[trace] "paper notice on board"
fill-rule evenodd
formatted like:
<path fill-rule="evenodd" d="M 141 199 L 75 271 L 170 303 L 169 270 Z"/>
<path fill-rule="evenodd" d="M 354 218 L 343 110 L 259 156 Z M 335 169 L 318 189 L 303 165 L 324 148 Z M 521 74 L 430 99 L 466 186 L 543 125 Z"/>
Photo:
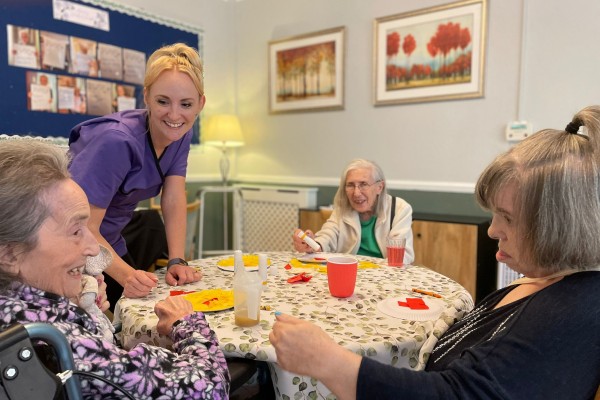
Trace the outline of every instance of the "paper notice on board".
<path fill-rule="evenodd" d="M 117 106 L 118 111 L 132 110 L 136 108 L 136 99 L 132 97 L 120 96 L 117 99 L 118 108 Z"/>
<path fill-rule="evenodd" d="M 66 87 L 58 86 L 58 109 L 65 109 L 70 110 L 74 109 L 75 105 L 75 89 L 71 87 Z"/>
<path fill-rule="evenodd" d="M 35 46 L 16 44 L 14 44 L 14 51 L 12 59 L 11 65 L 22 67 L 31 68 L 39 68 L 37 50 Z"/>
<path fill-rule="evenodd" d="M 106 31 L 110 31 L 110 22 L 108 12 L 92 7 L 83 5 L 69 1 L 63 0 L 53 0 L 53 17 L 58 20 L 66 21 Z"/>
<path fill-rule="evenodd" d="M 7 31 L 8 57 L 8 64 L 14 66 L 35 69 L 40 69 L 39 58 L 39 31 L 31 28 L 12 25 L 6 25 Z"/>
<path fill-rule="evenodd" d="M 52 67 L 64 70 L 66 62 L 66 56 L 68 41 L 68 36 L 54 35 L 51 33 L 45 32 L 41 32 L 43 47 L 43 55 L 42 64 L 47 67 Z"/>
<path fill-rule="evenodd" d="M 98 58 L 100 69 L 100 76 L 105 79 L 112 79 L 121 80 L 123 67 L 122 66 L 122 51 L 121 47 L 111 45 L 103 43 L 98 43 Z"/>
<path fill-rule="evenodd" d="M 93 79 L 87 79 L 87 95 L 88 105 L 87 114 L 94 115 L 103 115 L 110 114 L 112 105 L 111 102 L 111 95 L 112 83 Z"/>
<path fill-rule="evenodd" d="M 52 96 L 50 87 L 46 85 L 35 84 L 31 84 L 30 88 L 31 98 L 31 110 L 36 111 L 47 111 L 51 110 Z"/>
<path fill-rule="evenodd" d="M 145 53 L 139 51 L 123 48 L 123 67 L 124 75 L 123 80 L 127 82 L 142 85 L 144 80 L 146 58 L 145 60 Z"/>

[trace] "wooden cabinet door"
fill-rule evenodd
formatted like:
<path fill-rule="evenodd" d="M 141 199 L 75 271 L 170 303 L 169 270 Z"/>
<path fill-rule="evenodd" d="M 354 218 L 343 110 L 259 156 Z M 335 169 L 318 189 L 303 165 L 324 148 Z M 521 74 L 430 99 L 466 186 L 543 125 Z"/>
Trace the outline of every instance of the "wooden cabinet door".
<path fill-rule="evenodd" d="M 326 220 L 321 215 L 320 211 L 308 210 L 300 210 L 299 215 L 299 228 L 303 230 L 310 230 L 315 233 L 319 231 Z"/>
<path fill-rule="evenodd" d="M 414 240 L 415 259 L 414 264 L 427 267 L 448 277 L 459 283 L 469 291 L 475 300 L 476 294 L 477 262 L 477 226 L 474 225 L 414 220 L 412 225 Z"/>

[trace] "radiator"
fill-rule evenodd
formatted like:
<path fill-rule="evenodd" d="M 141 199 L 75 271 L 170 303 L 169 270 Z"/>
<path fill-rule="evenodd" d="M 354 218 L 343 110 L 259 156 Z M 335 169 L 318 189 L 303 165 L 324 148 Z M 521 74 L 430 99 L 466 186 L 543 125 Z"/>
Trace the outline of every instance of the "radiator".
<path fill-rule="evenodd" d="M 294 229 L 298 228 L 299 218 L 299 208 L 316 208 L 316 200 L 317 188 L 301 188 L 266 186 L 240 185 L 234 185 L 240 189 L 243 200 L 233 206 L 238 219 L 242 221 L 241 226 L 241 244 L 240 248 L 245 252 L 278 251 L 293 251 L 292 236 Z"/>
<path fill-rule="evenodd" d="M 517 279 L 521 277 L 522 275 L 515 271 L 509 268 L 506 264 L 502 263 L 498 263 L 497 274 L 497 290 L 507 286 L 512 282 Z"/>

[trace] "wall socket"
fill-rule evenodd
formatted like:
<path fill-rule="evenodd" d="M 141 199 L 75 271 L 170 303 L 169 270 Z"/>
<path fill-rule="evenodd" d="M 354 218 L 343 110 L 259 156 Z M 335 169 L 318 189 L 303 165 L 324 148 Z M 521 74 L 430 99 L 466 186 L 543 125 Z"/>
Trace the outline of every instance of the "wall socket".
<path fill-rule="evenodd" d="M 526 121 L 513 121 L 507 125 L 505 134 L 507 141 L 518 141 L 522 140 L 526 138 L 532 134 L 532 124 Z"/>

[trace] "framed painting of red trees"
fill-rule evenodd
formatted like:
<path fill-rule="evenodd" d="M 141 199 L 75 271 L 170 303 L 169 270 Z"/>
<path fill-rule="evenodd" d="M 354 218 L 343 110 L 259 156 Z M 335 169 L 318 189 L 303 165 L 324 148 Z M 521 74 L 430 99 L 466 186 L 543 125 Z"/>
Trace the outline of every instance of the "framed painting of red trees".
<path fill-rule="evenodd" d="M 345 27 L 338 27 L 331 29 L 269 42 L 269 109 L 271 113 L 303 111 L 344 109 L 344 45 Z"/>
<path fill-rule="evenodd" d="M 383 105 L 483 97 L 486 14 L 486 0 L 467 0 L 380 18 L 374 22 L 374 105 Z"/>

